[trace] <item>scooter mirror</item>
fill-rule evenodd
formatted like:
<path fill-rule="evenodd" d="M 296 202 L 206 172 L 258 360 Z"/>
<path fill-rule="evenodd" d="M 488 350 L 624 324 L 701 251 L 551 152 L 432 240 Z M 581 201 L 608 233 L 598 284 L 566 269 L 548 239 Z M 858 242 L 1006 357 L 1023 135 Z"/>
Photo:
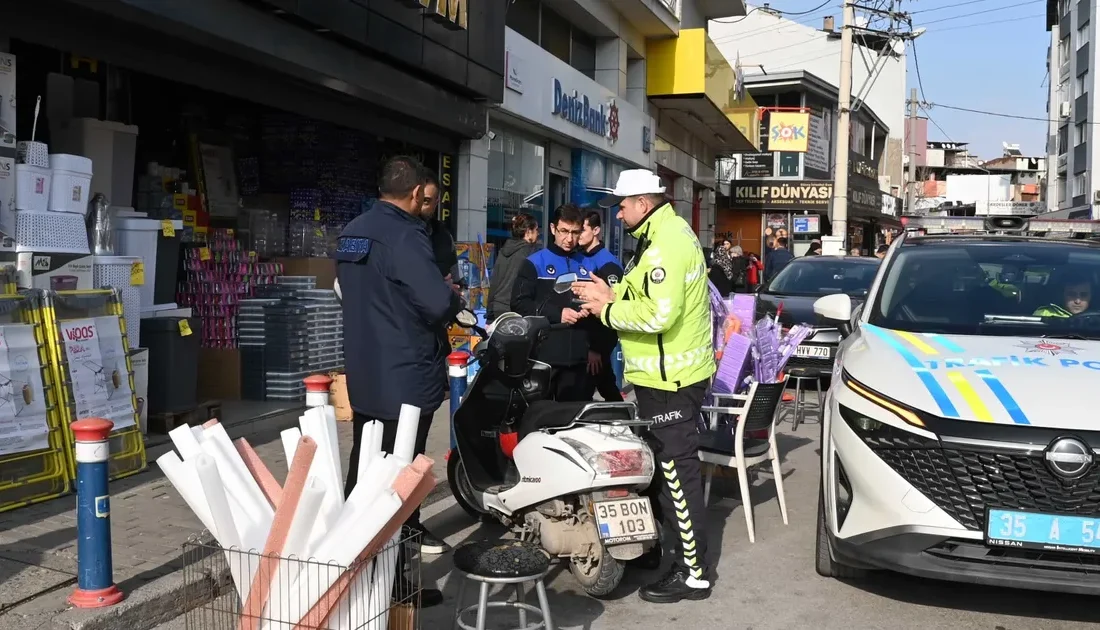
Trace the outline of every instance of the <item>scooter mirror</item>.
<path fill-rule="evenodd" d="M 461 309 L 456 316 L 456 321 L 461 327 L 469 328 L 478 325 L 478 319 L 475 313 L 468 309 Z"/>
<path fill-rule="evenodd" d="M 571 290 L 572 284 L 578 281 L 578 276 L 574 273 L 569 273 L 558 277 L 555 282 L 553 287 L 554 293 L 562 294 L 567 293 Z"/>

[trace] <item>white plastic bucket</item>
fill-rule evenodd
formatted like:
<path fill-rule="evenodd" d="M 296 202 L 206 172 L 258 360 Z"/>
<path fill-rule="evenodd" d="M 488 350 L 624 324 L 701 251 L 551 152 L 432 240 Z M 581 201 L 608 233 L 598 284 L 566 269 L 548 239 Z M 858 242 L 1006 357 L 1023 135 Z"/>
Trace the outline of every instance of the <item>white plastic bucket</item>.
<path fill-rule="evenodd" d="M 63 154 L 51 154 L 49 157 L 52 176 L 49 204 L 49 211 L 74 213 L 86 215 L 91 195 L 92 161 L 86 157 Z"/>
<path fill-rule="evenodd" d="M 16 209 L 24 212 L 42 213 L 47 211 L 50 199 L 52 174 L 50 170 L 26 164 L 16 164 Z"/>

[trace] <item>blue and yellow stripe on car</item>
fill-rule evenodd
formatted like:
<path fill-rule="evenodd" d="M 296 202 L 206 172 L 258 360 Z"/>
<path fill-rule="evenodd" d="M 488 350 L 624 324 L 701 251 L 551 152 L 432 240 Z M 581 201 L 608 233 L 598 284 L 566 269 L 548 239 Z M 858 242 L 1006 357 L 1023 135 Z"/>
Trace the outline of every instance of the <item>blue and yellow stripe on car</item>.
<path fill-rule="evenodd" d="M 965 352 L 958 344 L 937 333 L 916 334 L 911 332 L 891 330 L 867 324 L 866 329 L 892 347 L 913 369 L 939 407 L 942 415 L 949 418 L 960 418 L 958 410 L 938 377 L 916 353 L 926 356 L 961 355 Z M 995 422 L 994 415 L 975 387 L 967 373 L 959 370 L 949 370 L 944 372 L 948 382 L 977 420 L 984 422 Z M 1000 380 L 989 369 L 979 369 L 971 373 L 980 379 L 1016 424 L 1031 424 L 1025 414 Z"/>

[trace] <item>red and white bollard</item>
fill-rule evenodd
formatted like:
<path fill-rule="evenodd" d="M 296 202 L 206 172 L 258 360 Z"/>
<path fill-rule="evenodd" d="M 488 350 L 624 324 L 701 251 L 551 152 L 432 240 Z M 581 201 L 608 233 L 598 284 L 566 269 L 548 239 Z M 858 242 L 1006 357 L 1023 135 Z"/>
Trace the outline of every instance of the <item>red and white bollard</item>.
<path fill-rule="evenodd" d="M 326 375 L 320 374 L 315 374 L 303 379 L 306 389 L 306 397 L 305 402 L 307 407 L 316 407 L 329 405 L 330 394 L 330 390 L 333 379 Z"/>

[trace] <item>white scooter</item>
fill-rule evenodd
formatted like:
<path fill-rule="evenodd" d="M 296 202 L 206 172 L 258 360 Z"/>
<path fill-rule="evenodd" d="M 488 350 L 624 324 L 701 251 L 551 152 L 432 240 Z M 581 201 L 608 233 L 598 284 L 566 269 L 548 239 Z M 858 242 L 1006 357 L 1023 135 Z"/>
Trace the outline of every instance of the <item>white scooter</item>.
<path fill-rule="evenodd" d="M 656 543 L 658 533 L 650 500 L 638 494 L 650 484 L 654 469 L 653 451 L 637 433 L 650 422 L 638 419 L 634 403 L 573 403 L 548 400 L 554 372 L 550 366 L 530 358 L 552 327 L 545 317 L 522 317 L 512 312 L 499 316 L 488 334 L 476 328 L 476 317 L 468 310 L 458 316 L 459 325 L 474 329 L 485 338 L 474 351 L 481 368 L 461 400 L 452 422 L 457 446 L 449 455 L 448 476 L 451 489 L 461 507 L 475 518 L 489 516 L 510 527 L 519 538 L 537 543 L 551 555 L 569 561 L 571 572 L 591 597 L 607 597 L 621 582 L 627 561 L 640 556 Z M 576 278 L 571 274 L 560 278 L 554 289 L 562 294 Z"/>

